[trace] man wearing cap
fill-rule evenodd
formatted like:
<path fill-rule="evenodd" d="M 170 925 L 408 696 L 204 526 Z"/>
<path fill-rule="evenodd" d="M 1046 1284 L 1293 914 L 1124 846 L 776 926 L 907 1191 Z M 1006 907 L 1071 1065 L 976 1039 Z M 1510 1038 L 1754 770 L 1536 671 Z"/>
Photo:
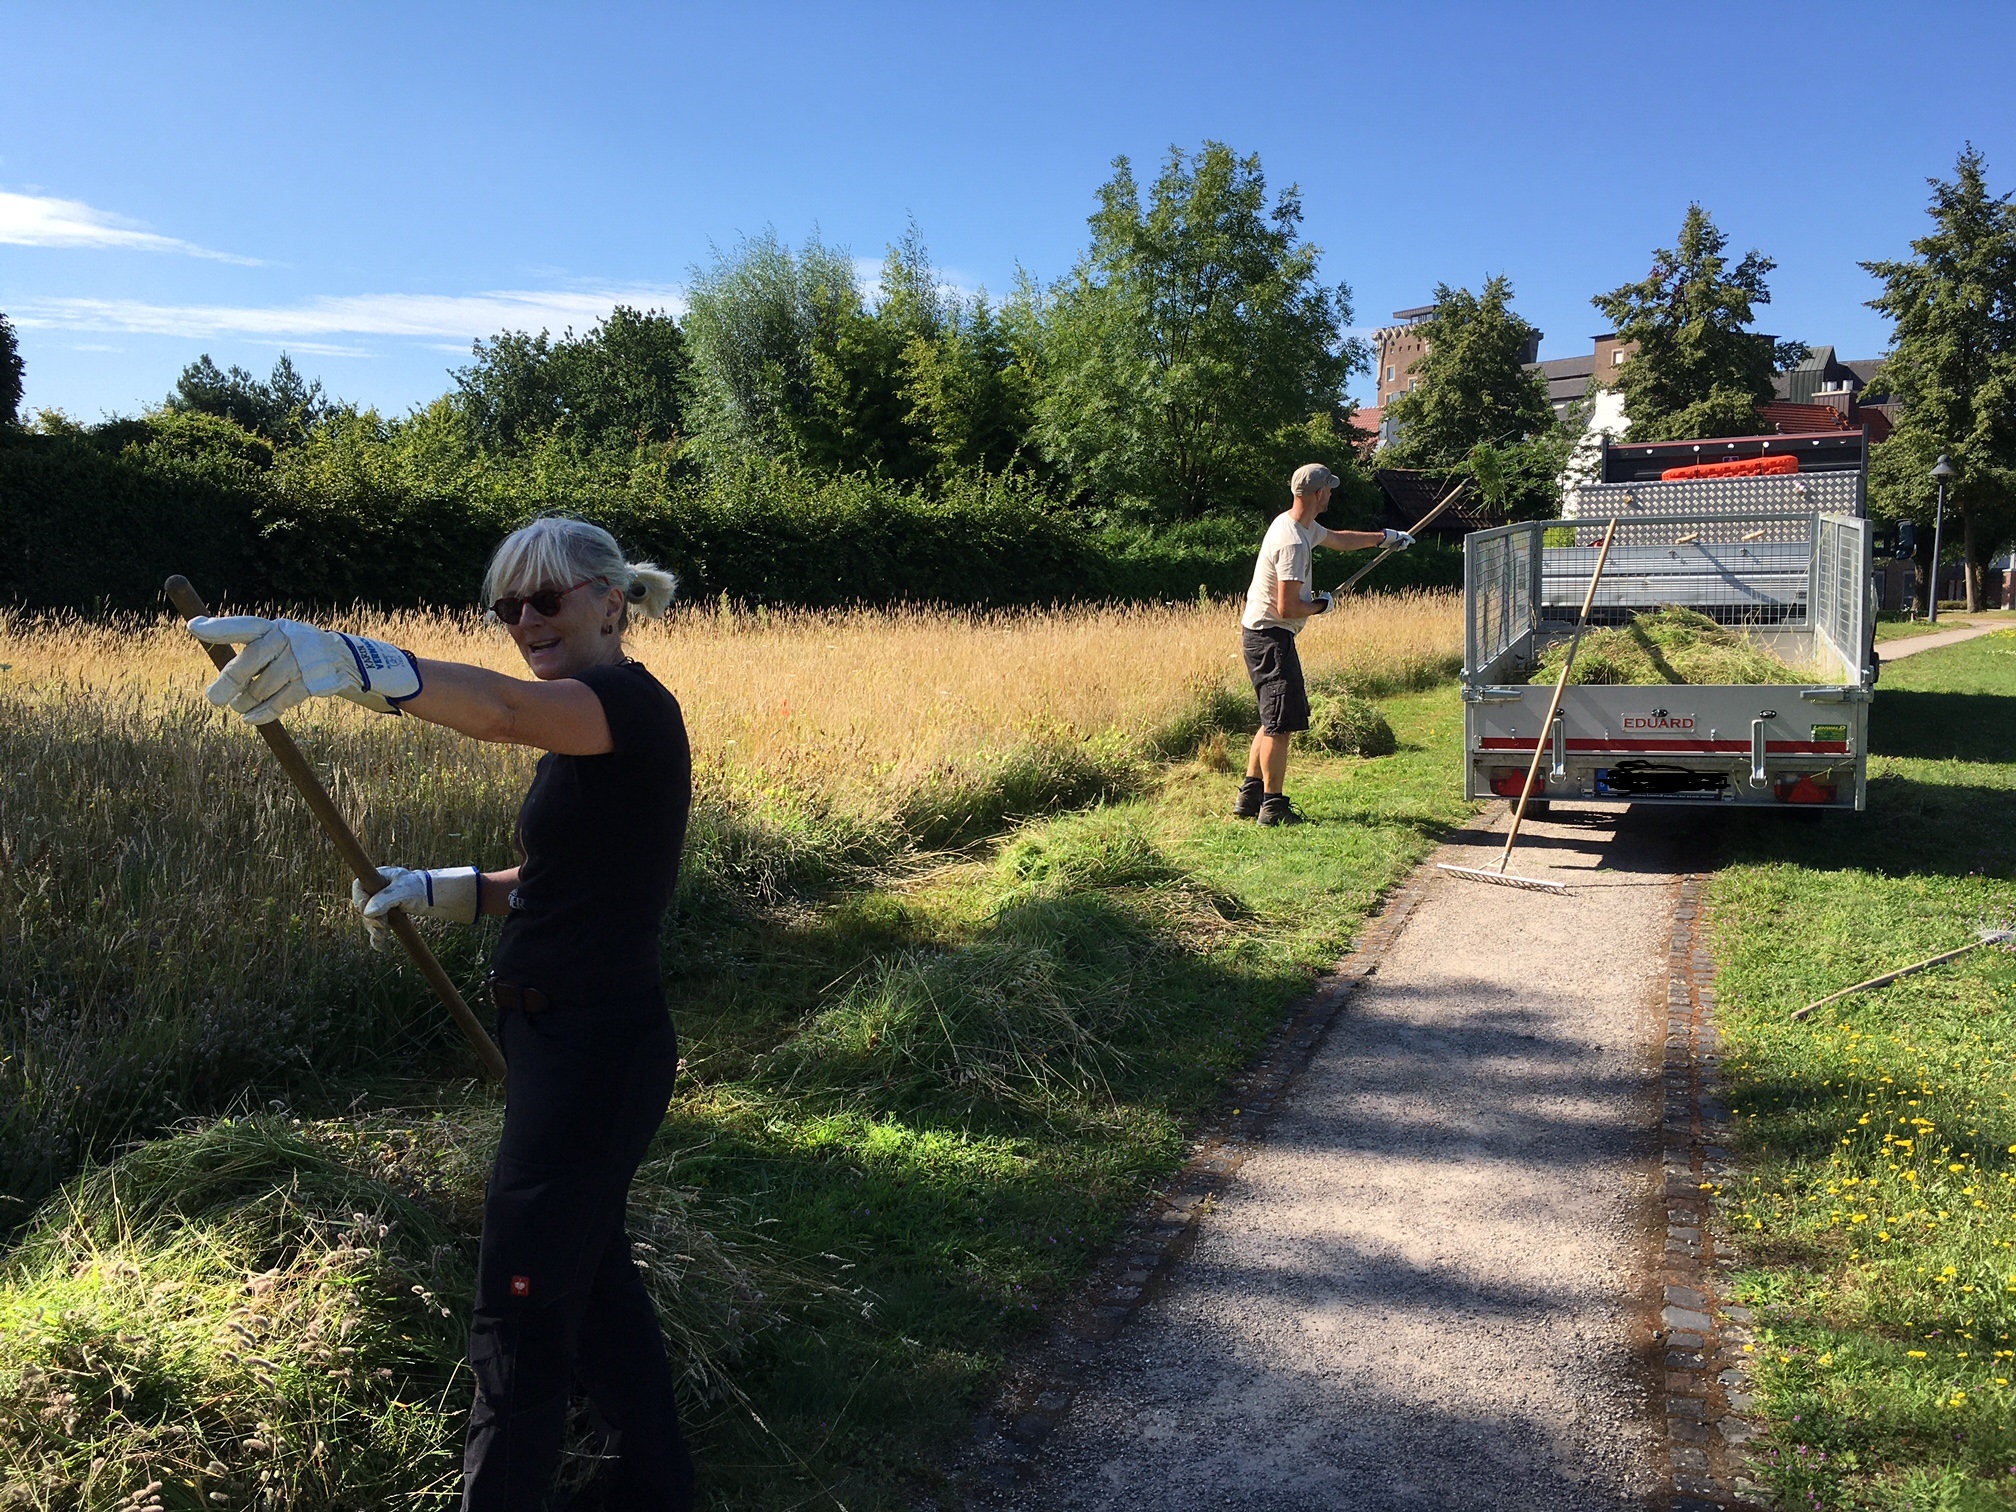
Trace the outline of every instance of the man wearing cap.
<path fill-rule="evenodd" d="M 1292 477 L 1292 507 L 1274 518 L 1263 539 L 1241 622 L 1244 659 L 1258 699 L 1260 721 L 1233 813 L 1269 826 L 1303 822 L 1283 792 L 1291 736 L 1310 727 L 1310 707 L 1295 640 L 1305 620 L 1332 607 L 1330 594 L 1310 594 L 1312 548 L 1319 545 L 1349 551 L 1388 545 L 1409 548 L 1414 539 L 1404 531 L 1331 531 L 1316 522 L 1340 481 L 1325 465 L 1313 463 L 1300 467 Z"/>

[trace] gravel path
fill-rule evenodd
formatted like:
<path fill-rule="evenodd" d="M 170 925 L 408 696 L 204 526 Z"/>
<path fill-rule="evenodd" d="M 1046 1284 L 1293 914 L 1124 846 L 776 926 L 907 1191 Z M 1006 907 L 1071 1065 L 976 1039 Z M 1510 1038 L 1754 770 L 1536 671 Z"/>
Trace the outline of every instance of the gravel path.
<path fill-rule="evenodd" d="M 1320 1048 L 1222 1202 L 1202 1220 L 1195 1245 L 1089 1376 L 1016 1503 L 1028 1509 L 1448 1509 L 1638 1510 L 1661 1486 L 1659 1424 L 1648 1402 L 1651 1316 L 1657 1305 L 1656 1091 L 1674 877 L 1686 813 L 1557 812 L 1524 835 L 1512 869 L 1572 882 L 1568 898 L 1444 879 L 1433 884 L 1380 967 Z M 1440 859 L 1477 864 L 1493 841 L 1473 830 Z"/>

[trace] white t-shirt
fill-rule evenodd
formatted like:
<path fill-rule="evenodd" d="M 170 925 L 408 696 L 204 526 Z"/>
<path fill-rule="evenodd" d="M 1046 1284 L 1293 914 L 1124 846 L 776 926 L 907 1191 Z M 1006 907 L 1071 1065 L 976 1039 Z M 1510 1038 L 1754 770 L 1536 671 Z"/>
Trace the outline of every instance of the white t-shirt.
<path fill-rule="evenodd" d="M 1312 548 L 1327 540 L 1332 533 L 1320 524 L 1298 525 L 1291 511 L 1283 511 L 1272 520 L 1263 539 L 1241 622 L 1245 629 L 1282 628 L 1298 634 L 1307 618 L 1288 620 L 1275 617 L 1276 584 L 1283 581 L 1300 583 L 1300 599 L 1305 602 L 1310 598 Z"/>

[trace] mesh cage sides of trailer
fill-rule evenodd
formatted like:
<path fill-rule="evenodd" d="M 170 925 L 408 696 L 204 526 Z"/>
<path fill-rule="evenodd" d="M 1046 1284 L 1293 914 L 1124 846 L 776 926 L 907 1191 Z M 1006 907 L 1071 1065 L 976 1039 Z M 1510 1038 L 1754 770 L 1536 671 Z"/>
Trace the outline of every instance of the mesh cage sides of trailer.
<path fill-rule="evenodd" d="M 1851 680 L 1861 680 L 1868 635 L 1869 522 L 1858 518 L 1789 511 L 1755 511 L 1743 515 L 1693 512 L 1622 517 L 1590 612 L 1593 625 L 1620 625 L 1640 614 L 1671 605 L 1692 609 L 1728 627 L 1766 632 L 1811 632 L 1824 642 Z M 1506 661 L 1531 657 L 1541 634 L 1563 630 L 1581 608 L 1605 524 L 1586 519 L 1519 523 L 1466 537 L 1466 679 L 1490 681 Z"/>

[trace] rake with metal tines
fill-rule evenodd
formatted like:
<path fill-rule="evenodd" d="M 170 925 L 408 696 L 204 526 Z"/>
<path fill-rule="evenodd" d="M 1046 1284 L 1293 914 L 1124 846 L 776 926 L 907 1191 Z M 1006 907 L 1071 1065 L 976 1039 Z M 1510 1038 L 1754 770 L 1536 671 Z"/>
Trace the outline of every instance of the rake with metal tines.
<path fill-rule="evenodd" d="M 1609 522 L 1599 550 L 1573 636 L 1545 716 L 1540 725 L 1532 759 L 1513 814 L 1510 831 L 1495 868 L 1477 868 L 1438 863 L 1438 868 L 1466 880 L 1563 895 L 1568 891 L 1564 883 L 1508 874 L 1506 869 L 1531 796 L 1553 723 L 1556 718 L 1588 620 L 1618 521 L 1614 516 Z"/>
<path fill-rule="evenodd" d="M 2016 940 L 2016 928 L 1977 928 L 1977 940 L 1969 944 L 1925 959 L 1852 985 L 1793 1012 L 1790 1021 L 1802 1020 L 1816 1009 L 1858 993 L 1877 989 L 1992 944 L 2009 945 Z"/>

